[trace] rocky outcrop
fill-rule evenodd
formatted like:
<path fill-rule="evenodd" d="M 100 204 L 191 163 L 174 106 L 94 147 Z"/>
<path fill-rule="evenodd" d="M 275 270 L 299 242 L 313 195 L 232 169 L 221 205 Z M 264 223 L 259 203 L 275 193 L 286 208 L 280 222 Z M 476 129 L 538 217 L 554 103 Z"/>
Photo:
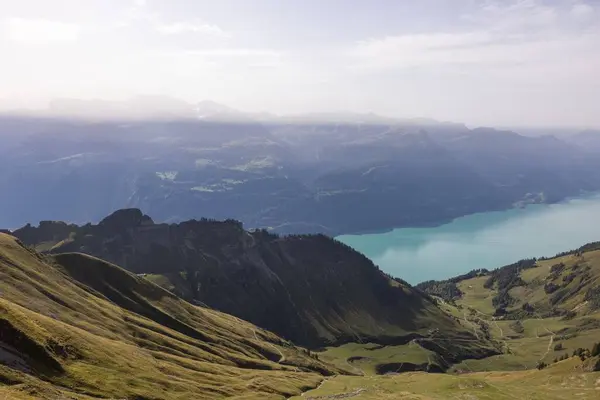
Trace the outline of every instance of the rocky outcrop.
<path fill-rule="evenodd" d="M 138 209 L 123 209 L 115 212 L 102 220 L 98 225 L 104 229 L 116 231 L 143 226 L 150 226 L 154 224 L 153 220 L 149 216 L 145 215 Z"/>
<path fill-rule="evenodd" d="M 41 221 L 37 227 L 35 227 L 29 224 L 11 233 L 13 235 L 17 237 L 27 244 L 29 243 L 39 245 L 43 243 L 56 243 L 69 237 L 69 235 L 77 229 L 77 225 L 71 224 L 66 224 L 65 222 L 57 221 Z"/>

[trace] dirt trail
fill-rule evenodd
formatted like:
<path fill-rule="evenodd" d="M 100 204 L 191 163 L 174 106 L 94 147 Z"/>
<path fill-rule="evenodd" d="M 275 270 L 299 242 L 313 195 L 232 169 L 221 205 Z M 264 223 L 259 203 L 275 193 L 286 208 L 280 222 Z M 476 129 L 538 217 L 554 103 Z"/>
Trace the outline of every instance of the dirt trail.
<path fill-rule="evenodd" d="M 550 353 L 556 334 L 548 329 L 548 328 L 544 326 L 544 329 L 551 334 L 547 349 L 540 359 L 540 361 L 544 360 L 546 356 Z"/>
<path fill-rule="evenodd" d="M 307 399 L 314 400 L 326 400 L 345 399 L 355 397 L 366 391 L 366 389 L 364 388 L 359 388 L 355 390 L 354 391 L 345 393 L 329 395 L 321 396 L 316 396 L 306 397 Z"/>
<path fill-rule="evenodd" d="M 326 378 L 321 381 L 321 383 L 315 388 L 310 391 L 317 390 L 321 389 L 324 384 L 330 379 Z M 306 397 L 304 396 L 308 393 L 306 392 L 302 392 L 301 397 Z M 307 398 L 311 398 L 313 397 L 309 397 Z"/>
<path fill-rule="evenodd" d="M 282 363 L 286 361 L 286 357 L 285 356 L 278 347 L 267 341 L 265 341 L 267 344 L 277 351 L 280 355 L 280 360 L 278 361 L 277 362 L 281 364 Z M 260 342 L 260 340 L 257 335 L 256 330 L 253 329 L 253 333 L 255 340 Z"/>
<path fill-rule="evenodd" d="M 465 309 L 463 312 L 463 315 L 465 323 L 469 324 L 473 327 L 473 331 L 477 339 L 480 339 L 479 335 L 477 331 L 477 326 L 472 322 L 467 319 L 467 314 Z"/>

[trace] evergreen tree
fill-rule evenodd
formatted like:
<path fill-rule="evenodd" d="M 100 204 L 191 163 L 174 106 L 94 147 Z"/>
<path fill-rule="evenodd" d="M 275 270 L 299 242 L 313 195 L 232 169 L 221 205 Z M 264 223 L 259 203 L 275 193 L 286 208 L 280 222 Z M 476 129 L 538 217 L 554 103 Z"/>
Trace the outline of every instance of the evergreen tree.
<path fill-rule="evenodd" d="M 540 370 L 544 369 L 547 365 L 545 362 L 541 361 L 539 361 L 536 366 L 537 369 Z"/>

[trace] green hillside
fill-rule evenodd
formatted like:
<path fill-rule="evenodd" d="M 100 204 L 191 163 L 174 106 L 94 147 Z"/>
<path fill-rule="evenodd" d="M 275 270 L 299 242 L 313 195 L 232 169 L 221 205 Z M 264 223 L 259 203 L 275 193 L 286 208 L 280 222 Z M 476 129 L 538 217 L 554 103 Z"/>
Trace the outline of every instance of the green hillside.
<path fill-rule="evenodd" d="M 517 399 L 540 400 L 558 400 L 571 399 L 594 400 L 600 397 L 600 372 L 587 372 L 585 364 L 575 357 L 553 365 L 541 371 L 535 370 L 507 372 L 482 372 L 459 375 L 443 374 L 427 374 L 422 372 L 361 377 L 349 376 L 341 376 L 326 380 L 318 389 L 310 391 L 293 399 L 309 399 L 316 400 L 353 398 L 368 400 L 390 399 L 419 400 L 446 400 L 450 399 L 473 400 L 500 400 Z"/>
<path fill-rule="evenodd" d="M 465 327 L 470 327 L 480 337 L 487 337 L 503 346 L 503 354 L 479 361 L 470 361 L 454 366 L 458 370 L 518 370 L 534 368 L 539 362 L 552 363 L 558 358 L 570 355 L 579 348 L 590 348 L 600 340 L 600 244 L 592 243 L 550 259 L 525 260 L 491 271 L 479 271 L 442 282 L 426 282 L 419 287 L 437 298 L 442 308 L 460 320 Z"/>
<path fill-rule="evenodd" d="M 574 251 L 549 259 L 523 261 L 492 271 L 479 270 L 446 281 L 425 283 L 418 286 L 432 295 L 443 309 L 466 329 L 470 329 L 476 338 L 471 345 L 489 340 L 501 349 L 501 353 L 479 359 L 467 359 L 454 363 L 445 374 L 427 374 L 423 372 L 406 372 L 420 369 L 436 373 L 444 360 L 440 353 L 429 351 L 424 345 L 424 341 L 397 346 L 380 346 L 370 343 L 355 343 L 326 349 L 318 358 L 349 369 L 357 375 L 328 378 L 319 387 L 304 394 L 302 398 L 313 399 L 333 399 L 338 398 L 435 400 L 456 399 L 485 400 L 526 399 L 539 400 L 576 398 L 593 400 L 600 396 L 600 358 L 588 352 L 600 346 L 600 312 L 597 294 L 600 283 L 600 252 L 595 242 Z M 439 344 L 447 345 L 443 338 L 439 339 L 431 338 Z"/>
<path fill-rule="evenodd" d="M 373 342 L 400 346 L 418 337 L 429 337 L 431 328 L 437 328 L 439 336 L 472 339 L 472 333 L 443 312 L 432 300 L 402 281 L 392 279 L 380 271 L 368 258 L 341 243 L 323 235 L 276 236 L 265 231 L 246 231 L 238 221 L 193 220 L 175 224 L 156 224 L 139 210 L 119 210 L 96 225 L 75 226 L 57 222 L 40 223 L 38 227 L 27 226 L 13 233 L 25 243 L 50 253 L 81 252 L 112 262 L 146 278 L 187 300 L 231 314 L 260 326 L 298 344 L 315 349 L 352 342 Z M 496 350 L 489 347 L 486 354 L 494 354 Z M 474 357 L 482 356 L 478 349 Z"/>
<path fill-rule="evenodd" d="M 134 275 L 116 266 L 88 256 L 69 254 L 47 258 L 25 248 L 16 239 L 0 233 L 0 398 L 13 399 L 63 399 L 115 398 L 138 399 L 215 398 L 235 396 L 284 398 L 318 385 L 324 376 L 340 372 L 337 368 L 324 364 L 288 342 L 249 323 L 219 312 L 191 305 L 145 279 Z"/>
<path fill-rule="evenodd" d="M 365 257 L 341 243 L 321 235 L 277 236 L 263 231 L 247 232 L 235 221 L 190 221 L 179 224 L 157 224 L 137 210 L 122 210 L 97 225 L 76 226 L 53 222 L 27 227 L 12 233 L 44 253 L 36 252 L 12 236 L 0 234 L 0 399 L 88 399 L 101 398 L 143 400 L 203 398 L 309 398 L 503 399 L 512 398 L 551 399 L 571 398 L 596 399 L 600 389 L 600 360 L 591 352 L 600 339 L 600 250 L 595 243 L 550 259 L 525 260 L 491 271 L 479 270 L 445 281 L 423 283 L 416 288 L 384 274 Z M 260 328 L 238 317 L 254 321 Z"/>

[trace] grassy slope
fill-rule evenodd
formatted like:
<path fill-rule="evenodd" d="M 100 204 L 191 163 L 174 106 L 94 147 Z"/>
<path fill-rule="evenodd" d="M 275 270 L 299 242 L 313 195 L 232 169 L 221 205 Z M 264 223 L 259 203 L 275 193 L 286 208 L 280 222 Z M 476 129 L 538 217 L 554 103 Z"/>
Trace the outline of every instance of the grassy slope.
<path fill-rule="evenodd" d="M 430 363 L 439 367 L 439 359 L 435 353 L 412 342 L 406 345 L 388 346 L 382 346 L 371 343 L 349 343 L 341 346 L 328 348 L 319 354 L 319 359 L 350 370 L 360 375 L 370 376 L 380 374 L 383 368 L 392 371 L 397 370 L 405 371 L 415 367 L 423 367 Z"/>
<path fill-rule="evenodd" d="M 498 293 L 495 288 L 488 289 L 483 286 L 488 276 L 476 277 L 459 282 L 458 287 L 465 295 L 453 305 L 441 301 L 439 306 L 480 339 L 486 337 L 481 325 L 486 325 L 491 339 L 502 350 L 501 354 L 477 360 L 469 359 L 453 365 L 449 372 L 519 371 L 535 369 L 539 360 L 549 363 L 565 354 L 571 355 L 574 350 L 581 347 L 589 348 L 600 339 L 600 312 L 589 310 L 589 303 L 583 301 L 588 288 L 600 286 L 600 251 L 589 251 L 579 255 L 570 255 L 537 262 L 539 266 L 520 272 L 525 285 L 511 289 L 511 295 L 517 300 L 508 311 L 519 311 L 526 302 L 538 310 L 548 311 L 551 307 L 544 289 L 544 283 L 552 281 L 562 284 L 567 291 L 579 288 L 555 306 L 565 310 L 576 310 L 578 314 L 572 320 L 561 317 L 542 318 L 535 312 L 521 321 L 523 332 L 514 327 L 515 320 L 496 319 L 492 316 L 494 309 L 491 299 Z M 371 344 L 353 343 L 342 346 L 330 348 L 320 354 L 320 359 L 333 363 L 341 367 L 351 367 L 354 372 L 372 376 L 384 365 L 399 366 L 409 364 L 422 365 L 428 364 L 439 365 L 444 361 L 428 350 L 414 344 L 382 347 Z M 581 287 L 579 276 L 567 285 L 563 278 L 572 273 L 575 265 L 575 271 L 586 271 L 590 274 Z M 564 270 L 556 276 L 551 276 L 551 267 L 560 263 L 566 264 Z M 464 338 L 455 338 L 457 342 L 465 340 L 464 345 L 477 345 L 477 341 L 470 342 Z M 563 349 L 554 351 L 554 346 L 560 343 Z M 444 343 L 444 339 L 437 339 L 438 343 Z"/>
<path fill-rule="evenodd" d="M 558 400 L 573 398 L 588 400 L 600 398 L 600 373 L 584 373 L 580 370 L 581 364 L 578 358 L 570 358 L 541 371 L 485 372 L 462 375 L 439 374 L 434 376 L 426 373 L 408 373 L 396 375 L 357 377 L 346 376 L 330 379 L 317 389 L 311 391 L 296 399 L 328 399 L 356 397 L 362 399 L 391 399 L 432 400 L 460 399 L 469 400 L 503 400 L 507 399 Z"/>
<path fill-rule="evenodd" d="M 92 398 L 96 397 L 156 399 L 246 396 L 261 398 L 289 396 L 316 385 L 323 379 L 321 373 L 330 374 L 336 370 L 308 356 L 280 338 L 234 317 L 191 305 L 144 279 L 131 274 L 113 265 L 83 255 L 67 255 L 46 259 L 24 248 L 14 238 L 0 234 L 0 361 L 0 398 Z"/>
<path fill-rule="evenodd" d="M 520 320 L 524 330 L 520 332 L 514 328 L 514 320 L 494 320 L 492 301 L 497 292 L 496 288 L 487 289 L 482 286 L 488 277 L 478 277 L 459 282 L 458 287 L 463 293 L 462 298 L 456 301 L 458 308 L 449 305 L 445 306 L 446 310 L 456 316 L 462 318 L 464 326 L 477 326 L 477 322 L 483 320 L 489 324 L 491 334 L 494 339 L 505 344 L 505 354 L 478 361 L 472 360 L 454 367 L 462 371 L 519 370 L 534 368 L 539 360 L 549 363 L 566 353 L 570 354 L 579 347 L 589 348 L 600 339 L 600 310 L 590 309 L 590 303 L 585 301 L 585 295 L 588 289 L 600 286 L 600 250 L 579 253 L 579 255 L 573 254 L 537 262 L 536 267 L 522 271 L 520 275 L 525 284 L 511 289 L 509 293 L 515 299 L 515 303 L 508 308 L 508 312 L 521 310 L 526 303 L 534 307 L 534 313 Z M 549 301 L 553 294 L 547 294 L 544 290 L 544 283 L 553 282 L 572 294 L 553 305 Z M 577 312 L 573 318 L 555 317 L 542 318 L 539 314 L 553 308 Z M 585 271 L 590 275 L 582 283 L 579 275 L 570 283 L 565 282 L 565 277 L 574 272 L 579 273 Z M 566 266 L 559 274 L 552 275 L 551 267 L 561 263 Z M 554 351 L 554 346 L 559 343 L 563 346 L 562 350 Z"/>
<path fill-rule="evenodd" d="M 13 233 L 25 243 L 48 251 L 50 243 L 59 243 L 50 247 L 53 252 L 83 252 L 114 263 L 139 274 L 183 298 L 244 319 L 297 343 L 313 349 L 356 341 L 398 345 L 406 343 L 416 335 L 425 336 L 433 326 L 448 335 L 454 335 L 462 328 L 420 292 L 383 274 L 368 258 L 345 245 L 322 235 L 310 235 L 278 237 L 261 232 L 244 231 L 242 225 L 233 221 L 188 221 L 177 224 L 154 224 L 138 210 L 118 210 L 97 225 L 75 226 L 57 222 L 40 223 L 39 227 L 28 226 Z"/>
<path fill-rule="evenodd" d="M 553 282 L 560 286 L 561 284 L 566 290 L 576 288 L 579 282 L 580 275 L 566 286 L 564 278 L 571 273 L 582 273 L 584 268 L 589 266 L 590 280 L 573 295 L 556 305 L 565 310 L 572 310 L 579 305 L 584 307 L 578 310 L 580 314 L 588 310 L 583 299 L 588 288 L 600 286 L 600 250 L 581 253 L 580 255 L 569 255 L 536 262 L 537 267 L 522 271 L 520 275 L 527 285 L 513 288 L 508 292 L 516 301 L 508 310 L 516 310 L 526 303 L 532 304 L 535 308 L 546 310 L 552 307 L 549 301 L 550 296 L 544 292 L 544 283 Z M 463 293 L 463 297 L 456 304 L 473 307 L 484 313 L 493 314 L 492 298 L 498 293 L 494 288 L 488 290 L 482 286 L 488 277 L 484 276 L 466 280 L 458 283 L 459 288 Z M 555 277 L 551 276 L 551 266 L 561 263 L 565 264 L 565 269 Z"/>

